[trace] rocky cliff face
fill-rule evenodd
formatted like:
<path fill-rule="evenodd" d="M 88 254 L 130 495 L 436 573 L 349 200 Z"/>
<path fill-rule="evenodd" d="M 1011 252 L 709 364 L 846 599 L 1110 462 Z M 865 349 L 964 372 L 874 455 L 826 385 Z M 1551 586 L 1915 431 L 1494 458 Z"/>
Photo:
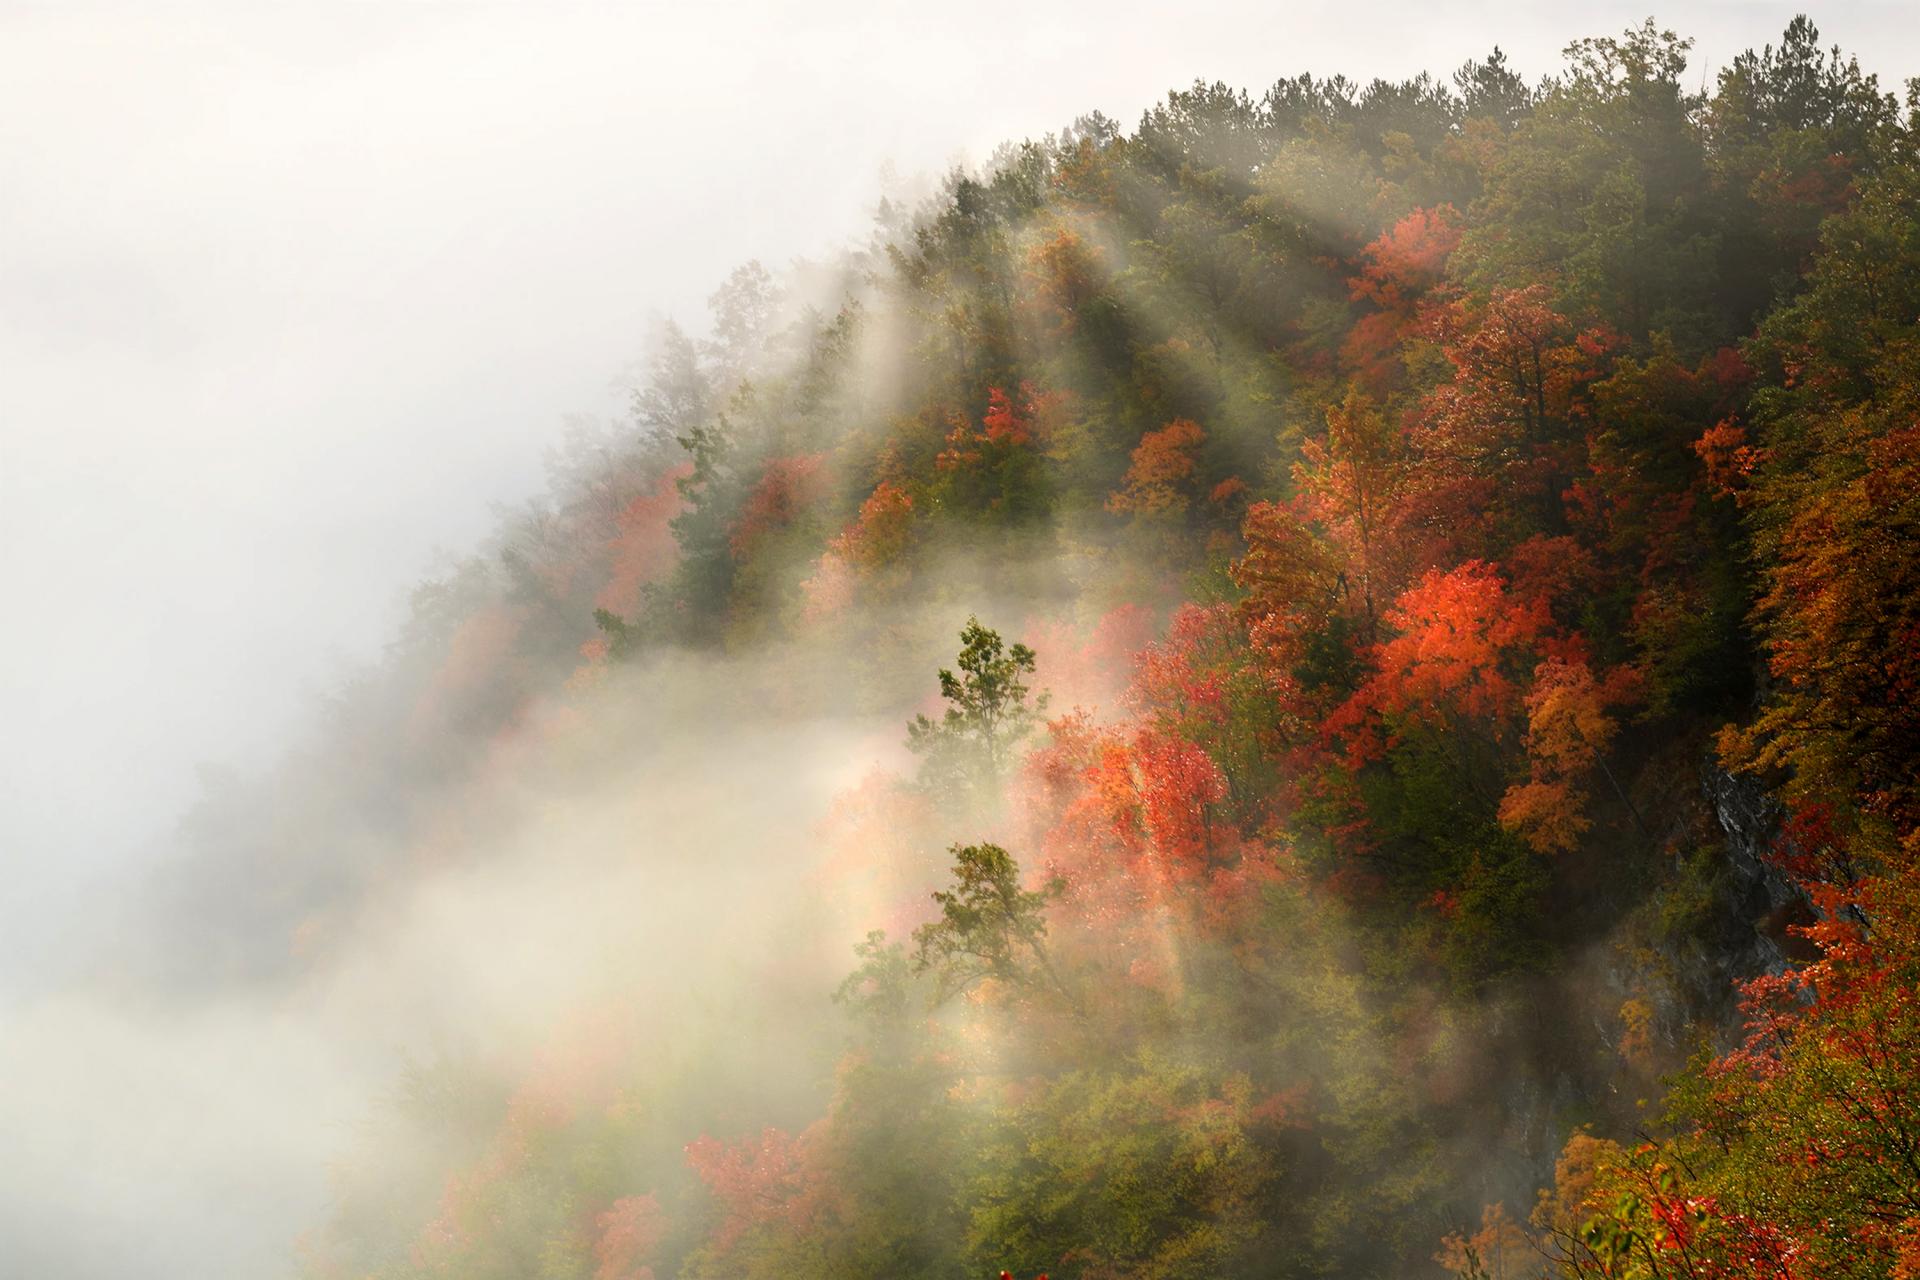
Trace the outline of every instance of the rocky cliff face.
<path fill-rule="evenodd" d="M 1725 1048 L 1740 1036 L 1739 987 L 1744 980 L 1779 970 L 1796 957 L 1797 942 L 1786 926 L 1810 918 L 1805 898 L 1772 860 L 1785 810 L 1758 781 L 1729 773 L 1697 742 L 1675 742 L 1633 780 L 1633 824 L 1620 819 L 1620 840 L 1643 842 L 1674 862 L 1674 874 L 1653 891 L 1629 874 L 1595 885 L 1594 892 L 1613 896 L 1617 926 L 1553 975 L 1484 1000 L 1487 1084 L 1486 1109 L 1478 1118 L 1490 1151 L 1483 1181 L 1467 1195 L 1525 1204 L 1538 1186 L 1549 1184 L 1566 1135 L 1579 1124 L 1624 1133 L 1646 1120 L 1635 1099 L 1658 1097 L 1660 1076 L 1677 1069 L 1697 1050 L 1702 1034 Z M 1621 866 L 1633 865 L 1630 850 L 1621 848 Z"/>
<path fill-rule="evenodd" d="M 1755 779 L 1728 773 L 1711 755 L 1701 761 L 1698 797 L 1707 810 L 1677 824 L 1667 843 L 1677 860 L 1696 859 L 1680 876 L 1699 895 L 1690 905 L 1688 926 L 1658 933 L 1656 974 L 1623 957 L 1622 967 L 1609 974 L 1609 985 L 1625 994 L 1638 991 L 1653 1003 L 1655 1031 L 1671 1051 L 1685 1055 L 1703 1028 L 1724 1045 L 1739 1033 L 1739 983 L 1759 975 L 1778 972 L 1792 961 L 1807 958 L 1806 944 L 1790 930 L 1814 919 L 1808 900 L 1774 860 L 1785 812 L 1777 800 Z M 1690 838 L 1676 834 L 1682 826 L 1693 832 Z"/>
<path fill-rule="evenodd" d="M 1747 923 L 1751 934 L 1738 940 L 1730 938 L 1731 949 L 1721 962 L 1734 978 L 1781 970 L 1790 959 L 1800 958 L 1803 944 L 1788 931 L 1788 927 L 1812 919 L 1805 896 L 1768 856 L 1778 841 L 1783 808 L 1757 781 L 1728 773 L 1710 758 L 1702 767 L 1702 788 L 1723 834 L 1730 873 L 1728 911 L 1730 924 Z"/>

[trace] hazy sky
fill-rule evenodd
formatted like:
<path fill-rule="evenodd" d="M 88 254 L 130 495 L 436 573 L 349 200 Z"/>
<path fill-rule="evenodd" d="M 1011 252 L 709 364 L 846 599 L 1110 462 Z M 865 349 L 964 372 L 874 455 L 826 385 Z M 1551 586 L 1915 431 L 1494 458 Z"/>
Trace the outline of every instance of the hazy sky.
<path fill-rule="evenodd" d="M 1497 3 L 885 4 L 821 0 L 803 4 L 383 4 L 0 8 L 0 706 L 0 837 L 9 883 L 0 905 L 0 992 L 31 979 L 190 798 L 197 761 L 245 762 L 273 749 L 346 659 L 375 653 L 436 545 L 462 549 L 489 526 L 488 505 L 538 487 L 540 454 L 566 411 L 612 411 L 611 383 L 633 359 L 656 310 L 693 318 L 714 282 L 749 256 L 777 265 L 863 230 L 886 163 L 920 173 L 1098 108 L 1129 123 L 1153 97 L 1202 75 L 1258 88 L 1301 70 L 1389 76 L 1450 68 L 1501 43 L 1530 78 L 1553 68 L 1568 38 L 1617 30 L 1645 15 L 1646 3 Z M 1814 13 L 1824 32 L 1890 81 L 1920 69 L 1920 28 L 1908 3 L 1835 2 Z M 1732 1 L 1667 4 L 1660 21 L 1695 35 L 1708 65 L 1775 36 L 1799 5 Z"/>
<path fill-rule="evenodd" d="M 524 856 L 433 880 L 391 908 L 377 937 L 287 1001 L 213 998 L 183 1013 L 37 992 L 131 889 L 192 793 L 197 763 L 271 759 L 349 662 L 376 655 L 437 546 L 464 550 L 491 526 L 490 504 L 529 496 L 565 413 L 618 411 L 614 387 L 662 311 L 697 322 L 706 293 L 744 259 L 779 265 L 863 234 L 886 167 L 922 174 L 1099 109 L 1127 123 L 1167 89 L 1206 76 L 1259 89 L 1302 70 L 1365 77 L 1446 71 L 1500 43 L 1531 78 L 1553 69 L 1567 40 L 1637 23 L 1646 4 L 1336 2 L 923 4 L 266 4 L 19 7 L 0 0 L 0 854 L 0 1271 L 52 1276 L 272 1274 L 286 1235 L 319 1212 L 321 1172 L 366 1093 L 392 1075 L 383 1039 L 431 1008 L 512 1038 L 493 1010 L 541 1011 L 543 996 L 486 988 L 504 980 L 576 988 L 602 957 L 574 937 L 599 908 L 601 934 L 638 946 L 626 905 L 660 895 L 637 862 L 613 893 L 594 857 L 638 829 L 688 837 L 692 822 L 637 810 L 640 777 L 694 810 L 783 831 L 801 823 L 799 799 L 773 817 L 733 812 L 692 785 L 722 770 L 633 764 L 599 806 L 550 798 L 537 829 L 489 833 Z M 1893 82 L 1920 68 L 1920 24 L 1910 3 L 1837 2 L 1814 14 L 1827 35 Z M 1660 20 L 1700 38 L 1695 75 L 1779 34 L 1796 5 L 1699 1 L 1667 5 Z M 707 744 L 749 774 L 781 772 L 730 742 Z M 757 826 L 718 847 L 758 848 Z"/>

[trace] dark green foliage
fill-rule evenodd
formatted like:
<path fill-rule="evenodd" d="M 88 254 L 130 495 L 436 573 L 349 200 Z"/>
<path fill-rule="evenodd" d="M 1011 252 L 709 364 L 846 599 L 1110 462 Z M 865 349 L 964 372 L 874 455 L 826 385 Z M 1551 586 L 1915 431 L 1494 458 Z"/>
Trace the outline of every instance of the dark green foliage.
<path fill-rule="evenodd" d="M 1211 1079 L 1199 1071 L 1150 1060 L 1128 1071 L 1071 1073 L 1051 1082 L 1037 1100 L 1016 1110 L 984 1140 L 984 1171 L 969 1190 L 974 1206 L 968 1243 L 975 1267 L 983 1273 L 1010 1266 L 1023 1275 L 1050 1269 L 1064 1274 L 1123 1275 L 1155 1280 L 1200 1280 L 1269 1274 L 1275 1260 L 1256 1247 L 1273 1244 L 1263 1205 L 1278 1180 L 1275 1158 L 1255 1117 L 1250 1083 L 1243 1077 Z"/>
<path fill-rule="evenodd" d="M 1021 888 L 1018 866 L 1004 849 L 991 844 L 953 847 L 952 886 L 931 895 L 941 910 L 941 919 L 915 929 L 914 970 L 935 975 L 936 998 L 945 1000 L 988 978 L 1016 989 L 1047 986 L 1072 1005 L 1074 997 L 1048 955 L 1043 907 L 1065 887 L 1056 880 L 1037 892 Z"/>
<path fill-rule="evenodd" d="M 1026 678 L 1035 671 L 1035 653 L 1023 644 L 1006 645 L 999 634 L 971 618 L 960 632 L 959 675 L 944 667 L 937 673 L 942 696 L 949 704 L 938 722 L 920 714 L 908 726 L 908 747 L 922 757 L 921 784 L 945 799 L 964 799 L 978 794 L 1002 778 L 1022 740 L 1031 732 L 1048 703 L 1044 691 L 1030 702 Z"/>
<path fill-rule="evenodd" d="M 636 655 L 640 648 L 640 633 L 638 627 L 604 608 L 595 608 L 593 615 L 595 625 L 606 638 L 609 658 L 615 661 L 621 661 Z"/>

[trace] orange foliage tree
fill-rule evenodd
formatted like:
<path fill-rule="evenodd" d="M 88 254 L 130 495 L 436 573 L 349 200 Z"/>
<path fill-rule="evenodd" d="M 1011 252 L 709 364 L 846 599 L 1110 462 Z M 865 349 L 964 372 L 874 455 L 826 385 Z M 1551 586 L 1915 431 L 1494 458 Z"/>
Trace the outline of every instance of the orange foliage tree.
<path fill-rule="evenodd" d="M 1198 468 L 1196 452 L 1207 436 L 1203 428 L 1189 419 L 1177 419 L 1160 429 L 1145 433 L 1134 451 L 1120 490 L 1108 496 L 1107 509 L 1118 514 L 1146 516 L 1176 516 L 1185 512 L 1191 501 L 1191 490 Z"/>

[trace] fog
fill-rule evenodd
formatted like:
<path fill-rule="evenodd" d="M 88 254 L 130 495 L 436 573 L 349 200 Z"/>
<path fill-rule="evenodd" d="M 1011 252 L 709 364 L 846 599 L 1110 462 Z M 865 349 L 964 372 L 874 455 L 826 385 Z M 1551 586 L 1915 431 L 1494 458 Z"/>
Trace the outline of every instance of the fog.
<path fill-rule="evenodd" d="M 826 1041 L 801 1029 L 817 1027 L 842 956 L 790 949 L 778 959 L 785 981 L 766 984 L 773 928 L 818 905 L 795 839 L 863 755 L 855 728 L 825 721 L 702 733 L 696 709 L 714 698 L 709 674 L 687 667 L 634 679 L 656 705 L 666 680 L 682 691 L 677 714 L 641 724 L 583 726 L 542 747 L 564 764 L 536 758 L 503 786 L 497 773 L 451 810 L 476 817 L 451 865 L 420 871 L 419 851 L 394 842 L 380 849 L 394 873 L 374 895 L 331 918 L 298 977 L 172 999 L 89 986 L 26 1002 L 9 1019 L 4 1058 L 10 1103 L 0 1110 L 0 1140 L 11 1157 L 0 1200 L 0 1235 L 9 1272 L 48 1275 L 279 1275 L 291 1265 L 294 1232 L 317 1225 L 333 1168 L 368 1124 L 396 1125 L 375 1106 L 393 1094 L 401 1066 L 450 1054 L 506 1084 L 524 1076 L 556 1040 L 565 1055 L 580 1024 L 609 1022 L 685 1054 L 752 992 L 758 1014 L 750 1032 L 731 1022 L 736 1062 L 767 1061 L 760 1095 L 809 1087 Z M 812 939 L 859 936 L 847 919 L 817 912 Z M 605 770 L 581 767 L 585 752 L 615 762 Z M 191 949 L 191 927 L 168 941 Z"/>
<path fill-rule="evenodd" d="M 464 548 L 487 526 L 489 504 L 526 494 L 563 413 L 606 410 L 655 313 L 689 316 L 733 264 L 819 252 L 864 228 L 887 167 L 918 175 L 1097 109 L 1125 121 L 1166 89 L 1203 76 L 1256 87 L 1303 68 L 1385 76 L 1456 65 L 1498 40 L 1530 75 L 1551 67 L 1568 32 L 1616 30 L 1644 6 L 1602 3 L 1573 16 L 1522 4 L 1383 6 L 1381 22 L 1350 22 L 1351 5 L 1191 6 L 1176 24 L 1148 5 L 973 6 L 902 17 L 889 6 L 348 5 L 11 7 L 0 15 L 0 401 L 0 525 L 9 616 L 0 661 L 8 717 L 0 846 L 14 851 L 16 880 L 0 932 L 10 988 L 29 979 L 191 794 L 196 764 L 268 755 L 317 688 L 378 647 L 436 547 Z M 1885 75 L 1912 64 L 1916 37 L 1899 4 L 1847 3 L 1820 12 L 1824 32 Z M 1695 35 L 1707 64 L 1777 35 L 1794 4 L 1673 5 L 1660 19 Z"/>
<path fill-rule="evenodd" d="M 0 8 L 0 632 L 0 837 L 9 883 L 0 901 L 0 1016 L 5 1016 L 0 1272 L 83 1276 L 272 1274 L 323 1201 L 325 1167 L 400 1059 L 441 1037 L 522 1042 L 545 1016 L 533 988 L 591 998 L 597 975 L 648 973 L 663 993 L 686 988 L 661 955 L 714 954 L 732 935 L 642 944 L 624 929 L 617 904 L 645 898 L 651 921 L 684 920 L 607 825 L 637 823 L 684 836 L 690 824 L 644 803 L 670 794 L 710 812 L 721 759 L 762 777 L 814 758 L 701 846 L 744 851 L 805 823 L 886 750 L 877 723 L 812 723 L 777 747 L 727 738 L 648 755 L 681 721 L 618 739 L 627 768 L 563 804 L 546 792 L 515 798 L 484 869 L 400 884 L 351 949 L 291 990 L 233 992 L 179 1008 L 108 1002 L 68 979 L 91 965 L 165 853 L 204 763 L 262 768 L 277 758 L 349 669 L 378 657 L 440 549 L 467 550 L 493 525 L 493 507 L 532 495 L 565 414 L 615 415 L 660 316 L 698 325 L 707 294 L 745 259 L 780 267 L 864 236 L 879 198 L 1096 109 L 1127 123 L 1158 96 L 1202 76 L 1258 89 L 1302 69 L 1365 78 L 1447 70 L 1499 43 L 1530 78 L 1555 67 L 1565 40 L 1637 22 L 1646 4 L 1377 4 L 1358 22 L 1354 4 L 1013 4 L 935 8 L 876 5 L 361 4 Z M 1920 63 L 1920 33 L 1900 3 L 1837 3 L 1814 14 L 1825 36 L 1889 79 Z M 1696 70 L 1773 39 L 1800 5 L 1732 1 L 1665 5 L 1658 20 L 1696 37 Z M 677 888 L 782 903 L 783 886 L 722 859 Z M 529 928 L 495 952 L 472 948 L 507 911 Z"/>

